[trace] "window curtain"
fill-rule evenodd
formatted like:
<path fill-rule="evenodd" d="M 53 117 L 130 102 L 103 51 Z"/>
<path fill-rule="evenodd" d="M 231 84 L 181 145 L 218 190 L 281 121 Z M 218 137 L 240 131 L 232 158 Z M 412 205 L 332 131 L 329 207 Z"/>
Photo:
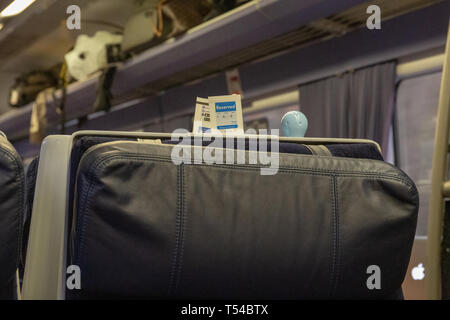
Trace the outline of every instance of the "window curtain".
<path fill-rule="evenodd" d="M 384 155 L 388 145 L 389 133 L 392 121 L 393 107 L 395 92 L 395 62 L 389 62 L 345 73 L 340 76 L 331 77 L 299 86 L 300 94 L 300 110 L 307 116 L 309 124 L 306 136 L 312 137 L 349 138 L 357 138 L 370 139 L 379 143 L 383 151 Z"/>

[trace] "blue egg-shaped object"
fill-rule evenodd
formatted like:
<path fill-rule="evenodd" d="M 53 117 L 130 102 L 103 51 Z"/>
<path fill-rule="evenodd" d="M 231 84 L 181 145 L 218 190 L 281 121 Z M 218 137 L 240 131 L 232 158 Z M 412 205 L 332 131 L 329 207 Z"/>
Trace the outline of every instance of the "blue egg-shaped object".
<path fill-rule="evenodd" d="M 302 112 L 298 111 L 290 111 L 284 115 L 281 121 L 282 132 L 283 136 L 290 137 L 304 137 L 308 128 L 308 121 L 306 117 Z"/>

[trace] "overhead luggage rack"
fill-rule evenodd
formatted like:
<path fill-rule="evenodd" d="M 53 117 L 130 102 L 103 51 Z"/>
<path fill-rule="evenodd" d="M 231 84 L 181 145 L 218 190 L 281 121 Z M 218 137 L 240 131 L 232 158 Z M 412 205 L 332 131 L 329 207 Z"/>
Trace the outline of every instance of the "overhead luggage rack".
<path fill-rule="evenodd" d="M 376 4 L 383 7 L 383 20 L 437 3 L 443 0 L 405 0 L 397 1 L 381 0 L 368 2 L 364 0 L 336 1 L 329 0 L 311 1 L 285 0 L 281 1 L 269 0 L 255 0 L 190 30 L 185 34 L 146 51 L 118 67 L 113 86 L 111 91 L 119 103 L 143 94 L 154 94 L 227 69 L 269 56 L 275 53 L 296 47 L 309 45 L 317 41 L 339 36 L 365 25 L 367 15 L 365 11 L 368 4 Z M 69 121 L 92 113 L 92 105 L 95 99 L 96 76 L 86 82 L 70 84 L 67 91 L 66 118 Z M 0 130 L 5 131 L 13 142 L 27 137 L 31 113 L 31 105 L 19 110 L 14 110 L 0 117 Z M 54 126 L 59 123 L 59 116 L 53 108 L 48 108 L 48 124 Z M 59 99 L 61 95 L 57 92 L 55 96 Z"/>

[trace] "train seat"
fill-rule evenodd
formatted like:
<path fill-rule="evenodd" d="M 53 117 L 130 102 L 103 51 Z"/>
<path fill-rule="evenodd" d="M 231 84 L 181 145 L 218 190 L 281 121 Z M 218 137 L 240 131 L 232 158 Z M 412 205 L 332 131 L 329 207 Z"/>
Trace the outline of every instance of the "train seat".
<path fill-rule="evenodd" d="M 323 298 L 394 299 L 402 297 L 401 287 L 408 265 L 417 220 L 418 196 L 416 186 L 402 171 L 383 161 L 375 142 L 341 139 L 280 139 L 278 147 L 279 166 L 275 175 L 262 175 L 261 170 L 266 164 L 250 164 L 249 143 L 233 145 L 234 163 L 227 163 L 224 146 L 222 163 L 211 164 L 206 162 L 176 163 L 174 149 L 183 145 L 168 141 L 171 135 L 163 134 L 97 132 L 91 131 L 68 136 L 50 137 L 41 151 L 35 202 L 33 216 L 37 214 L 49 223 L 41 223 L 41 229 L 32 223 L 30 235 L 32 243 L 27 262 L 24 284 L 24 298 L 90 299 L 123 298 L 153 299 L 164 298 L 217 299 L 304 299 Z M 66 271 L 78 267 L 81 273 L 80 288 L 68 288 L 66 281 L 73 279 Z M 34 269 L 32 264 L 41 264 L 46 260 L 47 265 L 57 264 L 60 275 L 50 275 L 43 266 Z M 381 272 L 381 286 L 369 285 L 374 266 Z M 55 246 L 51 251 L 43 252 L 39 242 L 50 243 Z M 42 178 L 58 169 L 62 171 L 49 182 Z M 236 163 L 238 151 L 244 151 L 245 163 Z M 55 210 L 42 210 L 51 201 Z M 204 153 L 209 147 L 202 143 L 198 148 Z M 318 149 L 326 150 L 325 154 L 314 154 Z M 56 152 L 66 153 L 54 160 Z M 42 281 L 53 276 L 52 283 Z"/>
<path fill-rule="evenodd" d="M 25 202 L 25 182 L 24 171 L 21 159 L 17 152 L 9 142 L 4 134 L 0 132 L 0 299 L 17 299 L 17 271 L 20 261 L 20 253 L 22 242 L 23 219 Z"/>

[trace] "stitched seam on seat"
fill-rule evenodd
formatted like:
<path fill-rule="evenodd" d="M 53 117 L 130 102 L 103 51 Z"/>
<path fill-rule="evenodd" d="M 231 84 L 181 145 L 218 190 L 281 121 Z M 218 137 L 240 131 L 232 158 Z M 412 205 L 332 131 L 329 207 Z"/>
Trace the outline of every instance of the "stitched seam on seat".
<path fill-rule="evenodd" d="M 332 292 L 332 296 L 335 296 L 340 276 L 341 263 L 340 254 L 341 250 L 340 227 L 339 203 L 338 189 L 337 182 L 337 177 L 333 175 L 333 199 L 334 203 L 333 205 L 335 213 L 334 217 L 335 221 L 335 258 L 334 262 L 335 268 L 334 282 Z"/>
<path fill-rule="evenodd" d="M 401 182 L 408 188 L 408 192 L 411 197 L 417 199 L 417 188 L 411 180 L 408 180 L 399 175 L 387 174 L 381 174 L 374 172 L 354 172 L 342 170 L 332 170 L 312 168 L 303 168 L 295 167 L 291 168 L 281 167 L 278 170 L 279 173 L 301 173 L 309 175 L 328 176 L 331 174 L 338 175 L 341 177 L 348 177 L 367 178 L 379 180 L 387 180 Z M 119 154 L 109 154 L 98 159 L 101 162 L 109 161 L 115 159 L 144 159 L 166 161 L 170 160 L 173 164 L 171 157 L 151 156 L 142 154 L 128 153 L 123 153 Z M 212 166 L 207 164 L 193 164 L 197 166 L 222 168 L 238 170 L 249 171 L 259 171 L 261 168 L 251 165 L 229 165 L 225 164 L 215 165 Z"/>
<path fill-rule="evenodd" d="M 109 163 L 114 158 L 106 157 L 98 157 L 88 168 L 86 175 L 88 179 L 88 186 L 82 189 L 81 192 L 80 201 L 84 205 L 80 209 L 80 213 L 84 213 L 77 216 L 81 219 L 77 223 L 77 229 L 78 231 L 76 235 L 80 241 L 80 245 L 79 250 L 76 256 L 76 259 L 82 266 L 86 258 L 85 256 L 81 262 L 82 257 L 81 253 L 85 250 L 85 236 L 87 229 L 87 221 L 89 209 L 91 208 L 92 203 L 92 199 L 86 199 L 90 192 L 94 184 L 93 182 L 93 178 L 98 175 L 95 171 L 98 169 L 103 170 Z M 158 159 L 151 159 L 159 162 L 168 162 Z M 86 274 L 86 270 L 83 270 L 84 274 Z M 77 192 L 77 190 L 74 191 Z"/>
<path fill-rule="evenodd" d="M 333 293 L 335 273 L 335 269 L 336 249 L 335 251 L 336 245 L 336 230 L 335 217 L 336 213 L 335 209 L 334 188 L 334 178 L 332 175 L 330 178 L 330 191 L 329 189 L 331 200 L 331 224 L 332 234 L 331 241 L 332 239 L 331 246 L 331 253 L 332 251 L 331 257 L 330 272 L 329 295 L 331 297 L 333 297 Z"/>
<path fill-rule="evenodd" d="M 386 174 L 381 174 L 374 172 L 355 172 L 344 170 L 332 170 L 316 168 L 307 168 L 297 167 L 280 167 L 278 170 L 279 173 L 302 173 L 310 175 L 328 176 L 331 174 L 338 175 L 342 177 L 349 177 L 366 178 L 386 180 L 401 182 L 408 187 L 408 192 L 411 197 L 417 198 L 417 189 L 413 182 L 399 175 L 384 173 Z M 151 159 L 163 161 L 169 160 L 173 163 L 171 157 L 157 156 L 149 156 L 144 154 L 126 153 L 119 154 L 109 154 L 96 160 L 107 161 L 114 159 Z M 260 170 L 260 167 L 252 165 L 238 165 L 216 164 L 212 166 L 207 164 L 193 164 L 197 166 L 221 168 L 239 170 L 250 171 Z"/>
<path fill-rule="evenodd" d="M 87 188 L 83 188 L 82 191 L 79 202 L 81 203 L 82 207 L 80 207 L 80 212 L 87 212 L 87 210 L 90 206 L 90 202 L 87 198 L 93 185 L 93 179 L 96 175 L 93 171 L 99 167 L 100 167 L 100 162 L 98 158 L 92 165 L 92 169 L 87 171 L 86 176 L 88 183 Z M 80 219 L 77 223 L 77 228 L 78 232 L 76 236 L 80 235 L 80 245 L 79 250 L 75 258 L 81 265 L 81 253 L 84 248 L 84 236 L 86 229 L 86 215 L 81 216 L 77 215 Z"/>
<path fill-rule="evenodd" d="M 409 180 L 405 174 L 392 174 L 386 173 L 381 175 L 375 172 L 358 172 L 347 170 L 335 170 L 307 167 L 300 167 L 293 165 L 289 167 L 280 166 L 278 171 L 285 171 L 289 170 L 310 172 L 323 172 L 329 174 L 337 173 L 341 175 L 342 174 L 367 176 L 368 175 L 375 175 L 385 177 L 391 177 L 399 179 L 409 186 L 414 186 L 413 182 Z M 137 158 L 154 159 L 169 160 L 173 162 L 171 156 L 148 155 L 144 154 L 125 152 L 118 154 L 107 154 L 103 159 L 107 157 L 128 156 Z M 250 164 L 214 164 L 213 167 L 234 168 L 238 169 L 240 168 L 260 170 L 260 167 Z M 357 160 L 363 160 L 367 162 L 387 163 L 381 160 L 367 159 L 336 157 L 328 157 L 330 158 L 334 158 L 338 161 L 342 161 L 357 162 Z M 314 156 L 305 154 L 298 154 L 299 157 L 307 157 L 328 158 L 326 157 Z M 210 167 L 211 165 L 204 163 L 195 163 L 195 165 L 202 166 L 206 166 Z M 175 157 L 174 160 L 179 160 L 184 161 L 184 158 Z M 399 169 L 392 166 L 392 168 Z"/>
<path fill-rule="evenodd" d="M 344 176 L 351 177 L 371 177 L 395 180 L 402 182 L 409 187 L 414 187 L 413 183 L 400 175 L 386 173 L 380 174 L 376 172 L 357 172 L 346 170 L 333 170 L 316 168 L 306 167 L 299 167 L 294 166 L 290 167 L 279 167 L 278 172 L 287 173 L 295 172 L 316 175 L 328 176 L 331 174 L 335 174 L 344 177 Z M 142 154 L 128 153 L 123 153 L 119 154 L 109 154 L 99 160 L 107 161 L 109 159 L 119 158 L 126 159 L 151 159 L 164 161 L 168 160 L 173 163 L 170 157 L 160 156 L 150 156 Z M 248 171 L 255 170 L 260 170 L 260 167 L 252 165 L 247 165 L 235 164 L 231 165 L 223 164 L 216 164 L 212 165 L 206 164 L 194 164 L 192 165 L 207 167 L 229 168 L 237 170 L 244 170 Z M 363 159 L 366 161 L 372 161 L 374 160 Z M 180 158 L 179 160 L 184 160 Z"/>
<path fill-rule="evenodd" d="M 178 257 L 178 268 L 174 291 L 175 292 L 177 291 L 179 283 L 181 278 L 183 261 L 184 255 L 185 231 L 186 216 L 185 207 L 186 200 L 185 195 L 185 190 L 186 186 L 185 179 L 185 174 L 184 165 L 180 165 L 181 169 L 182 182 L 181 191 L 182 199 L 181 203 L 180 230 L 180 249 Z"/>
<path fill-rule="evenodd" d="M 176 281 L 175 277 L 177 270 L 177 262 L 179 246 L 179 241 L 181 222 L 181 208 L 182 198 L 181 187 L 182 189 L 181 165 L 177 171 L 177 204 L 175 230 L 175 245 L 173 254 L 169 285 L 168 296 L 170 296 L 173 294 L 175 287 L 175 281 Z"/>
<path fill-rule="evenodd" d="M 85 265 L 86 256 L 84 258 L 81 254 L 85 247 L 85 240 L 84 235 L 87 229 L 87 214 L 84 214 L 79 221 L 81 229 L 78 229 L 78 233 L 80 237 L 80 246 L 76 258 L 80 268 Z M 83 200 L 83 207 L 80 212 L 88 212 L 88 208 L 90 208 L 92 200 L 87 197 L 91 190 L 93 186 L 93 177 L 96 175 L 91 172 L 93 171 L 87 171 L 87 177 L 89 180 L 87 191 L 85 193 L 83 192 L 81 196 Z M 75 291 L 75 296 L 81 297 L 81 292 L 79 290 Z M 84 276 L 88 270 L 83 269 Z M 82 282 L 82 288 L 84 285 Z M 84 192 L 84 187 L 83 190 Z"/>

